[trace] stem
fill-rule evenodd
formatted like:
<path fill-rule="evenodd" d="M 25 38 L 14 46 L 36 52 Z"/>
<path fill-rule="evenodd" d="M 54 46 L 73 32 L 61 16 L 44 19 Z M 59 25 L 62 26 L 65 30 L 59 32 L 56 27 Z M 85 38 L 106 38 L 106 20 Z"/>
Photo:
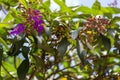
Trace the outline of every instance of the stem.
<path fill-rule="evenodd" d="M 45 72 L 46 71 L 45 67 L 46 69 L 45 64 L 45 52 L 46 51 L 42 50 L 42 59 L 44 67 L 42 68 L 43 80 L 47 80 L 45 78 Z"/>
<path fill-rule="evenodd" d="M 14 55 L 14 65 L 17 70 L 16 61 L 16 57 Z"/>

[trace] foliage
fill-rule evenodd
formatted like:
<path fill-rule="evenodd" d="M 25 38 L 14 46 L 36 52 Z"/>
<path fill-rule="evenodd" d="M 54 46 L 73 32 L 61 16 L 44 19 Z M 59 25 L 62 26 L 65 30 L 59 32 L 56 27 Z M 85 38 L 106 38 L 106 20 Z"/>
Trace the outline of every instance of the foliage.
<path fill-rule="evenodd" d="M 41 0 L 1 0 L 0 2 L 2 7 L 7 11 L 6 17 L 1 21 L 0 26 L 0 80 L 35 80 L 33 79 L 42 80 L 93 80 L 91 79 L 100 80 L 108 80 L 119 79 L 120 71 L 120 54 L 119 56 L 120 48 L 120 31 L 119 27 L 120 17 L 118 16 L 112 16 L 120 13 L 120 8 L 114 7 L 102 7 L 98 0 L 95 1 L 91 8 L 84 6 L 75 6 L 69 7 L 66 5 L 64 0 L 54 0 L 54 2 L 60 6 L 60 10 L 51 10 L 50 8 L 51 4 L 51 0 L 46 0 L 45 2 Z M 11 35 L 11 31 L 15 30 L 19 31 L 16 25 L 22 24 L 22 26 L 27 28 L 22 29 L 19 34 Z M 44 22 L 38 22 L 41 18 Z M 41 30 L 39 25 L 43 26 Z M 40 29 L 40 33 L 36 30 Z M 44 32 L 43 30 L 44 25 Z"/>

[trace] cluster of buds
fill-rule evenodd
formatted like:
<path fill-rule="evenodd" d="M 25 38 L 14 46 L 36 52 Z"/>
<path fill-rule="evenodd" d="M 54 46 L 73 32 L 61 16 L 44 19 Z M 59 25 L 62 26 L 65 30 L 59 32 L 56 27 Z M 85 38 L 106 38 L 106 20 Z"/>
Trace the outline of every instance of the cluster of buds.
<path fill-rule="evenodd" d="M 66 35 L 65 32 L 66 34 L 65 30 L 66 32 L 65 27 L 66 26 L 59 25 L 61 26 L 56 26 L 58 27 L 54 28 L 52 34 L 54 35 L 55 33 L 55 35 L 58 40 Z"/>
<path fill-rule="evenodd" d="M 81 30 L 80 35 L 82 35 L 84 33 L 86 35 L 88 42 L 92 42 L 93 40 L 93 38 L 96 34 L 98 36 L 106 31 L 108 29 L 106 28 L 109 24 L 109 20 L 104 18 L 101 18 L 100 15 L 97 19 L 97 17 L 89 17 L 85 23 L 85 29 Z"/>
<path fill-rule="evenodd" d="M 41 33 L 44 29 L 43 22 L 41 14 L 39 10 L 34 10 L 31 8 L 29 8 L 23 12 L 21 16 L 27 20 L 20 22 L 22 23 L 17 24 L 17 26 L 9 33 L 12 35 L 18 35 L 24 32 L 28 34 L 32 33 L 34 31 L 38 31 L 36 32 Z"/>
<path fill-rule="evenodd" d="M 85 24 L 86 28 L 90 30 L 92 29 L 93 30 L 97 31 L 99 34 L 105 31 L 106 28 L 105 27 L 109 24 L 109 20 L 104 18 L 102 18 L 99 16 L 98 18 L 94 17 L 95 18 L 90 17 L 88 18 L 86 23 Z"/>

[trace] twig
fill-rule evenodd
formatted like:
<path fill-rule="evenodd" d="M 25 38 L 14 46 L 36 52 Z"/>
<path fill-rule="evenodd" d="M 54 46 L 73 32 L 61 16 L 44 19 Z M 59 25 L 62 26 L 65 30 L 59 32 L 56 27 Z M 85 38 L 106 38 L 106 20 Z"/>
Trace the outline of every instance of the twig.
<path fill-rule="evenodd" d="M 28 80 L 32 80 L 37 71 L 37 68 L 35 68 L 34 72 L 31 74 Z"/>

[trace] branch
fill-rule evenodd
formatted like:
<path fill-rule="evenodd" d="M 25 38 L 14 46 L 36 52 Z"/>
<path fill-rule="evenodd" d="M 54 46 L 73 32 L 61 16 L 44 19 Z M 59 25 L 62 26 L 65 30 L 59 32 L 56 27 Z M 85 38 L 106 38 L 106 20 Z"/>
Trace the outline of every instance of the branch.
<path fill-rule="evenodd" d="M 73 66 L 70 66 L 60 70 L 58 70 L 52 73 L 45 78 L 45 80 L 48 80 L 46 79 L 50 78 L 51 75 L 52 77 L 52 75 L 64 70 L 68 68 L 73 68 L 77 66 L 78 66 L 83 64 L 79 63 Z"/>

